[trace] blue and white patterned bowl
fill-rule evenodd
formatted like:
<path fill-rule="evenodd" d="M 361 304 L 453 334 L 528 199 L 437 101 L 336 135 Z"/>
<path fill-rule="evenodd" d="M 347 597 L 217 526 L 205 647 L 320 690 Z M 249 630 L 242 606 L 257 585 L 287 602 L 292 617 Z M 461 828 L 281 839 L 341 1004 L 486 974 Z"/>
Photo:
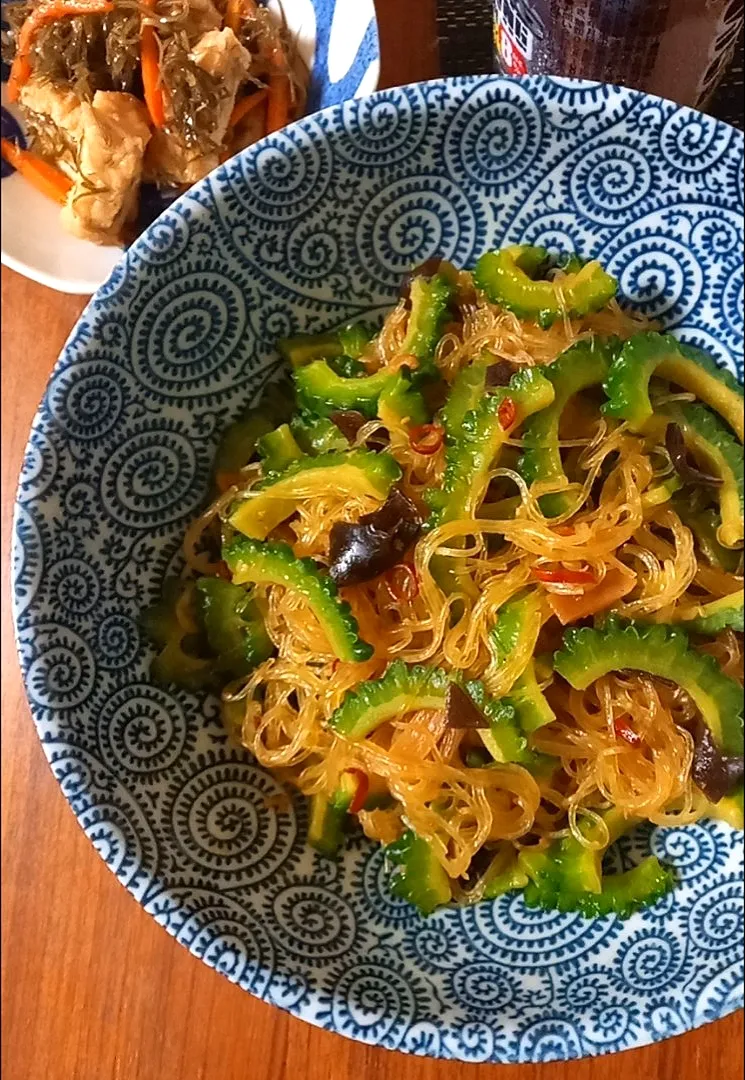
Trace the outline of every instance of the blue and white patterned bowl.
<path fill-rule="evenodd" d="M 262 0 L 268 7 L 284 17 L 310 73 L 308 112 L 372 93 L 378 85 L 380 62 L 377 22 L 373 0 Z M 2 160 L 2 213 L 0 251 L 2 262 L 18 272 L 42 284 L 66 293 L 89 295 L 105 282 L 121 256 L 121 251 L 114 247 L 101 247 L 68 234 L 59 224 L 59 207 L 31 187 Z M 6 104 L 6 85 L 9 69 L 2 64 L 2 135 L 25 140 L 19 112 Z"/>
<path fill-rule="evenodd" d="M 599 1054 L 643 1045 L 725 1015 L 742 1003 L 743 858 L 741 836 L 720 823 L 647 831 L 619 847 L 619 865 L 649 847 L 676 867 L 681 881 L 673 896 L 627 922 L 531 911 L 515 896 L 423 919 L 387 893 L 380 850 L 358 840 L 337 865 L 305 847 L 306 812 L 299 800 L 285 813 L 271 804 L 280 784 L 225 741 L 216 703 L 153 685 L 136 617 L 177 562 L 182 531 L 202 503 L 218 433 L 276 369 L 275 339 L 296 330 L 320 330 L 393 303 L 402 273 L 438 252 L 467 267 L 489 246 L 523 239 L 599 257 L 619 279 L 627 300 L 742 373 L 743 317 L 743 136 L 690 110 L 617 87 L 538 78 L 519 81 L 489 77 L 431 83 L 385 92 L 311 116 L 231 161 L 172 208 L 131 249 L 82 316 L 53 374 L 33 427 L 18 494 L 14 557 L 15 612 L 19 651 L 31 707 L 46 754 L 80 823 L 119 880 L 178 941 L 241 987 L 313 1023 L 368 1043 L 425 1055 L 474 1061 L 525 1062 Z"/>

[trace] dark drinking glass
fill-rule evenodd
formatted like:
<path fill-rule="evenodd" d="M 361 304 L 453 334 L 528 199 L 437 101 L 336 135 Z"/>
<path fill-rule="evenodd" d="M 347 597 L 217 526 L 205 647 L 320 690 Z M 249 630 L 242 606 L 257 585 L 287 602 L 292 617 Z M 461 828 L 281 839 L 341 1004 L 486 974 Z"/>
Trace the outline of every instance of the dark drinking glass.
<path fill-rule="evenodd" d="M 498 68 L 509 74 L 541 73 L 585 78 L 637 88 L 691 106 L 704 107 L 728 66 L 743 26 L 743 0 L 495 0 L 494 38 Z"/>

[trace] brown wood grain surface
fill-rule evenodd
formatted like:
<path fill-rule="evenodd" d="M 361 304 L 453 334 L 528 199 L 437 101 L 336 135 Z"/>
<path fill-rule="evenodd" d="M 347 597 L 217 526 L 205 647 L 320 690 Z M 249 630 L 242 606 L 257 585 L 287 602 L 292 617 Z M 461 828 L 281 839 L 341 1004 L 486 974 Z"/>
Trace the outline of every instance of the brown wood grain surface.
<path fill-rule="evenodd" d="M 665 1043 L 601 1060 L 533 1067 L 470 1066 L 417 1059 L 366 1047 L 311 1027 L 249 996 L 203 965 L 169 937 L 119 885 L 77 825 L 45 761 L 29 715 L 15 658 L 8 598 L 9 546 L 14 489 L 29 426 L 55 359 L 83 304 L 81 299 L 59 295 L 2 269 L 2 1078 L 6 1080 L 453 1080 L 497 1075 L 504 1080 L 622 1080 L 735 1080 L 743 1071 L 743 1013 Z M 378 0 L 383 56 L 383 85 L 393 85 L 437 75 L 434 0 Z"/>

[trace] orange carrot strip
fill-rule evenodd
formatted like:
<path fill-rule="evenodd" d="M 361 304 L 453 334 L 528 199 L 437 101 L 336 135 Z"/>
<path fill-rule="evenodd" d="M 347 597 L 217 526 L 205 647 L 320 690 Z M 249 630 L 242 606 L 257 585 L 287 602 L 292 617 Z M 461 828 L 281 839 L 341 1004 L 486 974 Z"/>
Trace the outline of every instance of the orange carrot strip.
<path fill-rule="evenodd" d="M 150 24 L 143 23 L 141 27 L 140 44 L 140 61 L 145 103 L 152 123 L 157 129 L 165 126 L 165 107 L 163 90 L 160 80 L 160 54 L 159 41 L 155 27 Z M 154 10 L 156 0 L 143 0 L 147 7 Z"/>
<path fill-rule="evenodd" d="M 146 23 L 141 29 L 141 68 L 144 98 L 153 125 L 157 128 L 162 128 L 165 123 L 164 95 L 160 82 L 160 54 L 158 38 L 155 27 Z"/>
<path fill-rule="evenodd" d="M 267 111 L 267 135 L 283 128 L 289 121 L 292 103 L 292 94 L 291 81 L 288 75 L 289 64 L 279 36 L 266 60 L 273 71 L 268 81 L 269 97 Z"/>
<path fill-rule="evenodd" d="M 242 21 L 248 18 L 255 16 L 257 12 L 257 8 L 254 0 L 228 0 L 225 19 L 225 26 L 229 28 L 237 35 Z"/>
<path fill-rule="evenodd" d="M 249 96 L 243 98 L 236 103 L 231 114 L 228 125 L 230 130 L 234 127 L 251 112 L 257 107 L 266 101 L 268 94 L 268 90 L 264 89 Z"/>
<path fill-rule="evenodd" d="M 612 604 L 626 596 L 636 585 L 636 575 L 630 570 L 625 571 L 612 567 L 607 572 L 601 583 L 587 590 L 581 595 L 568 595 L 551 593 L 547 597 L 548 605 L 564 626 L 606 609 Z"/>
<path fill-rule="evenodd" d="M 32 74 L 32 67 L 30 57 L 34 39 L 39 30 L 50 23 L 64 17 L 97 14 L 104 14 L 113 10 L 113 3 L 109 0 L 43 0 L 27 17 L 19 30 L 15 56 L 12 64 L 7 86 L 7 94 L 9 102 L 15 102 L 18 98 L 21 87 L 28 81 Z"/>
<path fill-rule="evenodd" d="M 285 75 L 272 75 L 269 80 L 267 112 L 267 135 L 275 132 L 286 126 L 290 118 L 291 100 L 291 88 L 290 79 Z"/>
<path fill-rule="evenodd" d="M 289 66 L 287 58 L 279 34 L 275 34 L 275 39 L 268 54 L 265 59 L 270 68 L 272 68 L 278 73 L 287 71 Z"/>
<path fill-rule="evenodd" d="M 24 149 L 10 140 L 3 138 L 0 142 L 0 148 L 3 157 L 19 174 L 44 195 L 61 204 L 65 203 L 68 194 L 74 182 L 59 169 L 45 161 L 30 151 Z"/>

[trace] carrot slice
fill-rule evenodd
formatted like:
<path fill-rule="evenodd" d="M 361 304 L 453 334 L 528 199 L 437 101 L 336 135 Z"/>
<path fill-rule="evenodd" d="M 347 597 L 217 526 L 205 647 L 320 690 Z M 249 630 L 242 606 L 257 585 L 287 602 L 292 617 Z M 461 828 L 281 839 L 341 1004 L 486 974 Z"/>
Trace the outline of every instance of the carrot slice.
<path fill-rule="evenodd" d="M 275 132 L 286 126 L 290 118 L 291 100 L 291 86 L 289 77 L 285 75 L 272 75 L 269 80 L 267 114 L 267 135 Z"/>
<path fill-rule="evenodd" d="M 631 571 L 611 567 L 599 584 L 587 590 L 581 595 L 567 595 L 551 593 L 547 594 L 547 603 L 563 625 L 570 624 L 606 609 L 629 593 L 636 585 L 636 575 Z"/>
<path fill-rule="evenodd" d="M 236 34 L 238 33 L 240 26 L 243 21 L 256 15 L 257 9 L 254 0 L 228 0 L 225 19 L 225 26 L 229 28 Z"/>
<path fill-rule="evenodd" d="M 267 125 L 267 135 L 275 132 L 286 126 L 290 118 L 293 99 L 291 79 L 288 74 L 289 64 L 279 34 L 277 34 L 265 57 L 267 65 L 271 72 L 268 81 Z"/>
<path fill-rule="evenodd" d="M 165 115 L 164 96 L 160 78 L 160 50 L 158 37 L 155 27 L 144 22 L 141 26 L 140 43 L 140 59 L 144 99 L 152 124 L 159 129 L 165 126 Z M 148 8 L 154 9 L 156 0 L 143 0 Z"/>
<path fill-rule="evenodd" d="M 19 174 L 44 195 L 61 204 L 65 203 L 68 194 L 73 185 L 73 181 L 60 170 L 30 151 L 24 149 L 10 140 L 3 138 L 0 142 L 0 148 L 3 157 Z"/>
<path fill-rule="evenodd" d="M 233 128 L 251 112 L 267 100 L 268 91 L 263 89 L 249 96 L 243 98 L 236 102 L 230 117 L 228 125 L 229 129 Z"/>
<path fill-rule="evenodd" d="M 143 95 L 153 125 L 157 128 L 162 128 L 165 123 L 165 114 L 163 90 L 160 84 L 160 54 L 158 38 L 155 29 L 152 25 L 147 24 L 142 27 L 141 34 L 141 68 L 143 87 Z"/>
<path fill-rule="evenodd" d="M 109 0 L 45 0 L 32 10 L 20 28 L 17 41 L 16 53 L 12 63 L 7 86 L 7 96 L 10 103 L 17 101 L 22 86 L 28 81 L 32 74 L 30 56 L 36 34 L 45 26 L 61 18 L 95 14 L 104 14 L 113 10 L 113 3 Z"/>

